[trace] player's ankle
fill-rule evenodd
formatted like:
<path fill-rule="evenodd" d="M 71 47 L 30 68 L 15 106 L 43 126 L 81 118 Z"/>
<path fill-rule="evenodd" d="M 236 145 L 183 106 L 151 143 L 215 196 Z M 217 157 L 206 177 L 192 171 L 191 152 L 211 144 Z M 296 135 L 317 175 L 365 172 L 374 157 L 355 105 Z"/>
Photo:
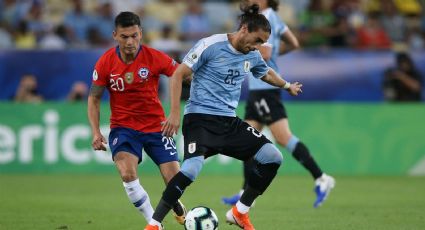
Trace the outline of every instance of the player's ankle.
<path fill-rule="evenodd" d="M 161 227 L 161 223 L 155 220 L 156 219 L 152 219 L 149 221 L 149 225 L 156 226 L 157 226 Z"/>

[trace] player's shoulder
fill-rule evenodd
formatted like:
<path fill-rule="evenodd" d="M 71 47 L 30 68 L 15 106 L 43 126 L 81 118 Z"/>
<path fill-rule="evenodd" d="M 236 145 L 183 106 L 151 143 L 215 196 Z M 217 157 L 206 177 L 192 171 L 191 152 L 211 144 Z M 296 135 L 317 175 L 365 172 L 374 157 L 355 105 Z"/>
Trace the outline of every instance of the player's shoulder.
<path fill-rule="evenodd" d="M 110 48 L 104 52 L 102 56 L 100 57 L 109 57 L 113 55 L 116 55 L 117 49 L 117 47 L 112 47 Z"/>
<path fill-rule="evenodd" d="M 278 14 L 278 13 L 271 8 L 266 8 L 268 9 L 265 9 L 262 13 L 268 20 L 271 24 L 279 23 L 283 21 L 281 19 Z"/>
<path fill-rule="evenodd" d="M 223 45 L 228 43 L 228 39 L 227 34 L 215 34 L 208 37 L 202 39 L 198 41 L 198 43 L 193 47 L 193 51 L 196 53 L 200 54 L 204 52 L 206 50 L 212 50 Z"/>
<path fill-rule="evenodd" d="M 112 58 L 117 55 L 116 53 L 117 47 L 113 47 L 109 49 L 104 52 L 98 60 L 100 61 L 98 62 L 107 62 L 111 60 L 111 58 Z"/>
<path fill-rule="evenodd" d="M 163 58 L 165 56 L 169 56 L 164 52 L 162 51 L 151 47 L 147 45 L 142 45 L 141 50 L 142 48 L 141 52 L 142 56 L 146 58 L 146 57 L 159 58 Z"/>
<path fill-rule="evenodd" d="M 216 45 L 221 44 L 228 41 L 228 37 L 227 34 L 215 34 L 208 37 L 201 39 L 200 42 L 203 46 L 207 48 L 208 47 L 213 46 L 211 45 Z"/>

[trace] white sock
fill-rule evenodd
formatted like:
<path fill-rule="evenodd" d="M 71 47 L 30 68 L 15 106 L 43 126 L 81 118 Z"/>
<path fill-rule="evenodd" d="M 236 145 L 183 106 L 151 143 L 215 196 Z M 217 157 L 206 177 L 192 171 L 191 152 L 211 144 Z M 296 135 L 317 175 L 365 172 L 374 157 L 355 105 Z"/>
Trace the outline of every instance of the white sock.
<path fill-rule="evenodd" d="M 250 207 L 245 205 L 239 201 L 236 203 L 236 207 L 239 213 L 244 214 L 248 213 L 248 212 L 250 208 Z"/>
<path fill-rule="evenodd" d="M 149 225 L 157 226 L 161 226 L 161 223 L 155 220 L 156 219 L 152 219 L 149 221 Z"/>
<path fill-rule="evenodd" d="M 326 176 L 328 176 L 324 173 L 322 173 L 321 177 L 317 178 L 315 181 L 315 185 L 320 185 L 320 183 L 322 183 L 325 179 Z"/>
<path fill-rule="evenodd" d="M 130 200 L 139 211 L 143 215 L 147 222 L 149 222 L 152 218 L 154 211 L 150 202 L 150 201 L 149 197 L 147 193 L 140 184 L 138 179 L 135 180 L 127 183 L 128 182 L 123 182 L 124 187 L 128 197 Z"/>

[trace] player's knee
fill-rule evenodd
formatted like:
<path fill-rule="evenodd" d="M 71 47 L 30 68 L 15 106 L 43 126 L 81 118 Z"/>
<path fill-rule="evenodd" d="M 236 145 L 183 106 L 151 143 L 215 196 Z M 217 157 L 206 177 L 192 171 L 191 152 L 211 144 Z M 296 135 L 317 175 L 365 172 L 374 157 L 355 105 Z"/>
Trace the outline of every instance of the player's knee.
<path fill-rule="evenodd" d="M 288 133 L 284 133 L 283 135 L 276 139 L 276 142 L 280 145 L 284 147 L 288 147 L 287 146 L 289 143 L 291 139 L 292 135 L 289 131 Z"/>
<path fill-rule="evenodd" d="M 130 182 L 135 180 L 139 177 L 137 177 L 137 173 L 135 171 L 131 170 L 126 170 L 122 172 L 120 172 L 121 177 L 124 182 Z"/>
<path fill-rule="evenodd" d="M 266 143 L 268 144 L 263 145 L 261 149 L 258 151 L 254 157 L 254 159 L 260 163 L 261 164 L 270 164 L 272 163 L 281 165 L 283 161 L 283 157 L 281 153 L 277 148 L 276 146 L 270 143 Z"/>
<path fill-rule="evenodd" d="M 297 145 L 300 140 L 295 135 L 291 135 L 288 139 L 287 143 L 284 145 L 288 152 L 293 153 Z"/>
<path fill-rule="evenodd" d="M 184 161 L 181 167 L 180 171 L 187 177 L 194 181 L 199 174 L 202 168 L 204 162 L 204 158 L 203 156 L 200 156 L 196 157 L 190 158 Z"/>

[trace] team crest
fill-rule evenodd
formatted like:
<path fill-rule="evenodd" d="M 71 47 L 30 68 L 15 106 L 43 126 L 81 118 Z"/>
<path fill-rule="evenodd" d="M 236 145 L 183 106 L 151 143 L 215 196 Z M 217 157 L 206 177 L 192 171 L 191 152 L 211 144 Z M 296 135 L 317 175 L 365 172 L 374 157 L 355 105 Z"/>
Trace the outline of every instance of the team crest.
<path fill-rule="evenodd" d="M 138 72 L 139 77 L 143 80 L 146 80 L 147 79 L 149 74 L 149 70 L 147 68 L 143 67 L 144 68 L 140 68 Z"/>
<path fill-rule="evenodd" d="M 192 154 L 196 151 L 196 142 L 192 142 L 190 143 L 189 143 L 188 147 L 188 151 L 191 155 Z"/>
<path fill-rule="evenodd" d="M 133 82 L 134 78 L 133 72 L 127 72 L 125 75 L 125 81 L 129 84 L 131 84 Z"/>
<path fill-rule="evenodd" d="M 191 57 L 194 61 L 197 57 L 197 54 L 195 53 L 194 52 L 191 56 Z"/>
<path fill-rule="evenodd" d="M 245 61 L 244 64 L 244 70 L 245 72 L 249 72 L 250 70 L 250 62 L 249 61 Z"/>

